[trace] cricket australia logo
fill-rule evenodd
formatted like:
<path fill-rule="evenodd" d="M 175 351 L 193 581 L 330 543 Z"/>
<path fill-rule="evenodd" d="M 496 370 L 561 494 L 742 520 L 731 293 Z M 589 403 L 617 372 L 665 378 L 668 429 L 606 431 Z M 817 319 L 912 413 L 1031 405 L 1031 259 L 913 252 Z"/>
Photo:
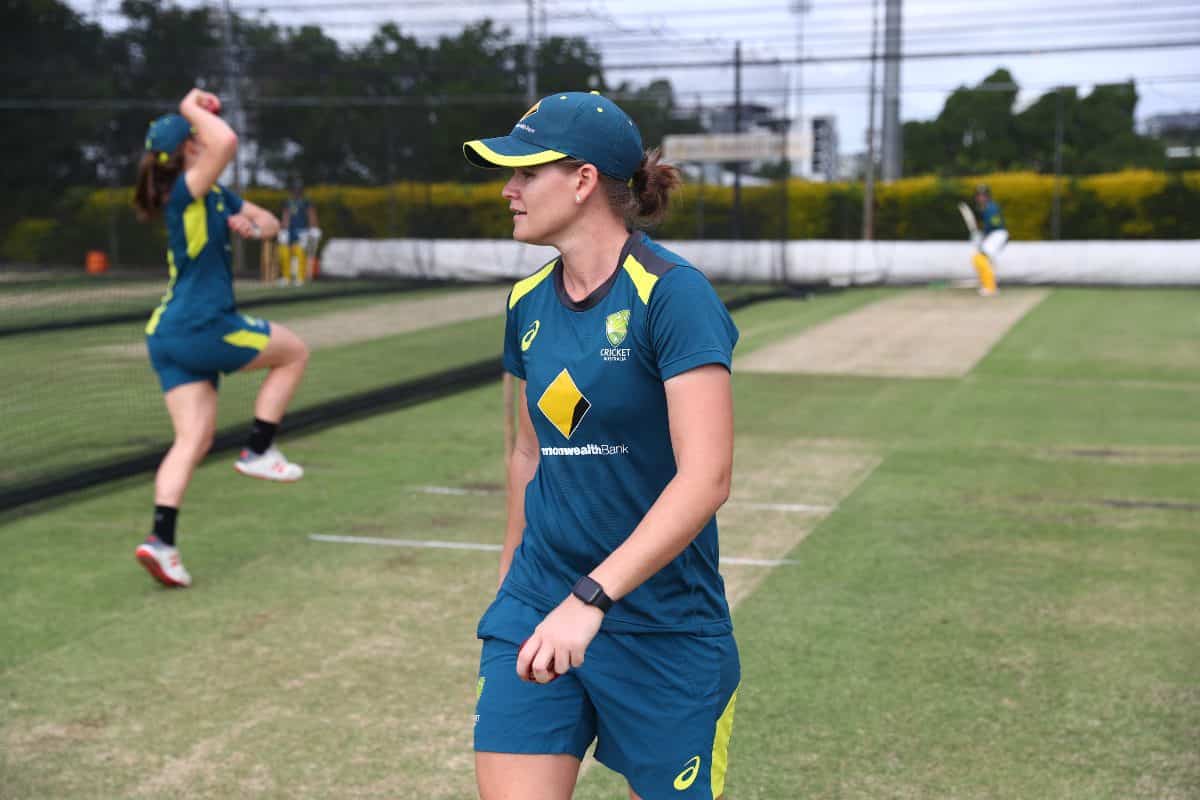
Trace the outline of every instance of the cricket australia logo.
<path fill-rule="evenodd" d="M 606 329 L 606 333 L 608 340 L 613 347 L 617 347 L 623 342 L 627 335 L 630 315 L 630 310 L 627 309 L 613 313 L 607 316 L 605 321 Z"/>
<path fill-rule="evenodd" d="M 619 347 L 627 338 L 630 315 L 630 310 L 626 309 L 614 313 L 607 316 L 605 322 L 605 331 L 608 342 L 613 346 L 601 349 L 601 356 L 606 361 L 625 361 L 631 352 L 631 348 L 623 348 Z"/>

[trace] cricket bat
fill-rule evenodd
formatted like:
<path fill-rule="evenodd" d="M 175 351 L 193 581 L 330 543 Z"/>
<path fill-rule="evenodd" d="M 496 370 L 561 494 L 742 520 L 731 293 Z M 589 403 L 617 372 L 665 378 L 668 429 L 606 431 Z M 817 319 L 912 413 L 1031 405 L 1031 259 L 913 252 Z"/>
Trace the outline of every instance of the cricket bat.
<path fill-rule="evenodd" d="M 975 217 L 970 208 L 963 202 L 958 202 L 958 209 L 972 239 L 976 238 L 979 233 Z"/>

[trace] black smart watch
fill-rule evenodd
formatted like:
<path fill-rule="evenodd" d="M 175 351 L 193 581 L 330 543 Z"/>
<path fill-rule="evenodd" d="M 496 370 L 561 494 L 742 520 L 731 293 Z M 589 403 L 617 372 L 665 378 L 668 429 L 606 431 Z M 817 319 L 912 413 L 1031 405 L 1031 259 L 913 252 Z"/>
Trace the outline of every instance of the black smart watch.
<path fill-rule="evenodd" d="M 613 604 L 612 600 L 604 591 L 602 586 L 589 576 L 585 575 L 579 578 L 572 589 L 572 594 L 586 604 L 596 607 L 604 613 L 607 613 Z"/>

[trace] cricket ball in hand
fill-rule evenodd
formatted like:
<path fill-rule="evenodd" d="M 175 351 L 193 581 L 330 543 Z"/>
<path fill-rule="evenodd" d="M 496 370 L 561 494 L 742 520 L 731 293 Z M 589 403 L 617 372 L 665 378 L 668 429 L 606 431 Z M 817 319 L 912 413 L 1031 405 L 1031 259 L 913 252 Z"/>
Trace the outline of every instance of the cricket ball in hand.
<path fill-rule="evenodd" d="M 551 663 L 549 671 L 551 677 L 544 683 L 549 683 L 556 679 L 560 675 L 553 669 L 553 665 Z M 542 683 L 536 679 L 531 665 L 528 673 L 530 681 Z M 527 643 L 528 639 L 523 641 L 518 649 L 518 658 L 521 651 Z"/>

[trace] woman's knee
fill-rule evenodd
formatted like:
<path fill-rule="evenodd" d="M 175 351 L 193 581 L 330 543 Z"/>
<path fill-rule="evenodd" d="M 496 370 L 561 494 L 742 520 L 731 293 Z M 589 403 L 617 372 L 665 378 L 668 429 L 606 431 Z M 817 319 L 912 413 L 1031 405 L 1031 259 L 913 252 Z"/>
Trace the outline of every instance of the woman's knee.
<path fill-rule="evenodd" d="M 302 367 L 307 365 L 310 355 L 310 351 L 306 343 L 298 337 L 296 337 L 297 347 L 297 353 L 296 360 Z"/>
<path fill-rule="evenodd" d="M 281 325 L 276 327 L 282 352 L 279 366 L 294 364 L 302 367 L 307 364 L 310 352 L 306 344 L 295 332 L 288 328 Z"/>
<path fill-rule="evenodd" d="M 176 437 L 175 445 L 179 448 L 194 461 L 202 460 L 212 448 L 214 441 L 214 431 L 210 428 L 203 428 L 182 434 Z"/>

